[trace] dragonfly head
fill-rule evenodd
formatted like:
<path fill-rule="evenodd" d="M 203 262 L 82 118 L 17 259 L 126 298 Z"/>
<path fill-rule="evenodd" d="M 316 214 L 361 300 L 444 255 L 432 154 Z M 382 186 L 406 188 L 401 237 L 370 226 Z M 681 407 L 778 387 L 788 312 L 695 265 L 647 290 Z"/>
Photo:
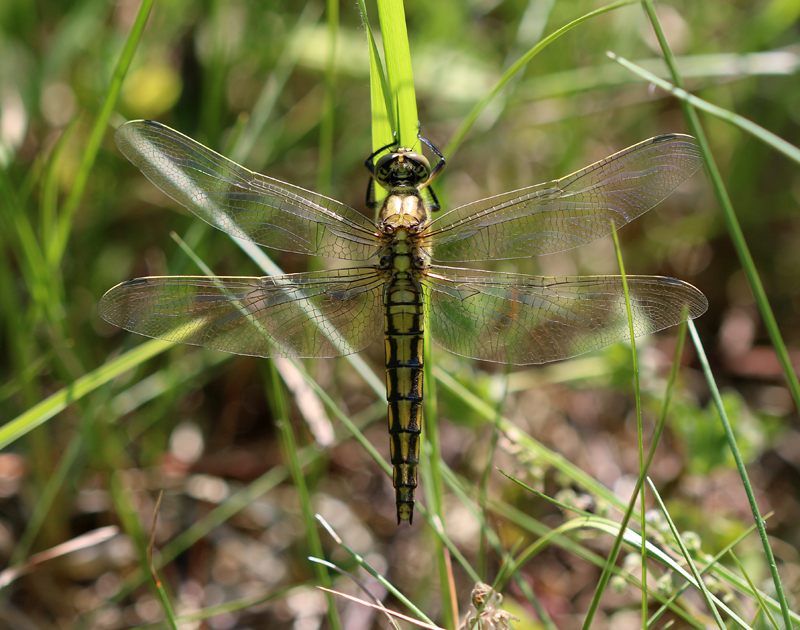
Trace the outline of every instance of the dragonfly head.
<path fill-rule="evenodd" d="M 381 186 L 387 189 L 406 188 L 416 188 L 427 181 L 431 173 L 431 165 L 425 156 L 406 148 L 400 148 L 393 152 L 382 156 L 377 162 L 374 169 L 374 178 Z"/>

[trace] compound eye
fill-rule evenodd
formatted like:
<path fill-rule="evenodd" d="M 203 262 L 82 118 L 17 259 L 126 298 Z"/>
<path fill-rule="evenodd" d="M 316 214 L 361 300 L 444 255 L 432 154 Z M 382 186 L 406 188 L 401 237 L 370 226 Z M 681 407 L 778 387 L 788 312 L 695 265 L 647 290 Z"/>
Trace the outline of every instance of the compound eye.
<path fill-rule="evenodd" d="M 415 174 L 419 179 L 421 181 L 425 181 L 429 177 L 431 170 L 430 163 L 424 155 L 420 153 L 411 152 L 406 154 L 407 159 L 412 162 L 414 166 L 413 169 Z"/>
<path fill-rule="evenodd" d="M 389 180 L 392 170 L 392 164 L 397 160 L 397 153 L 390 153 L 382 156 L 377 162 L 375 166 L 375 176 L 379 183 L 384 184 Z"/>

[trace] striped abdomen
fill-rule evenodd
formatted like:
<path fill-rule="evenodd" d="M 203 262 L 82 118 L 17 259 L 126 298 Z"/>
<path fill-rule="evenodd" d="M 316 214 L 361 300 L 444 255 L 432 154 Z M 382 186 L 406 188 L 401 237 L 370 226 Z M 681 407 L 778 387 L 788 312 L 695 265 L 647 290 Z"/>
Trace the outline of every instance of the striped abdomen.
<path fill-rule="evenodd" d="M 412 521 L 419 455 L 419 444 L 422 420 L 423 378 L 423 309 L 421 288 L 411 275 L 409 254 L 395 255 L 392 276 L 384 290 L 385 323 L 386 377 L 391 458 L 394 471 L 393 478 L 396 495 L 398 521 Z"/>

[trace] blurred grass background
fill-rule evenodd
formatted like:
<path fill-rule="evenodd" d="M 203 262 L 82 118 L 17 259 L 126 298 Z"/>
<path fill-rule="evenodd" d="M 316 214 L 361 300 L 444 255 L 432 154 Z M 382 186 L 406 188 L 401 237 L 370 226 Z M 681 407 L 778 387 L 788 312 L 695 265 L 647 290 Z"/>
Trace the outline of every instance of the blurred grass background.
<path fill-rule="evenodd" d="M 165 489 L 155 547 L 178 554 L 160 573 L 179 613 L 240 601 L 197 627 L 318 627 L 326 603 L 317 593 L 296 490 L 288 479 L 274 422 L 277 396 L 264 361 L 176 345 L 90 392 L 0 452 L 0 558 L 9 565 L 104 525 L 119 525 L 126 534 L 33 567 L 1 591 L 0 622 L 10 627 L 126 627 L 158 622 L 161 612 L 151 589 L 136 584 L 158 489 Z M 105 324 L 96 314 L 97 299 L 112 285 L 134 276 L 201 273 L 169 234 L 176 231 L 219 275 L 259 273 L 229 238 L 203 225 L 155 189 L 116 149 L 109 126 L 74 216 L 63 212 L 118 58 L 139 10 L 138 1 L 10 2 L 0 5 L 0 354 L 0 419 L 4 424 L 144 341 Z M 351 4 L 342 4 L 333 65 L 322 2 L 175 2 L 156 3 L 115 106 L 114 125 L 128 118 L 155 118 L 258 171 L 363 208 L 370 149 L 368 55 L 361 17 Z M 647 137 L 687 130 L 677 101 L 643 83 L 604 55 L 608 49 L 666 76 L 652 31 L 640 6 L 633 4 L 585 22 L 546 48 L 489 104 L 436 183 L 444 209 L 564 175 Z M 788 595 L 800 592 L 798 473 L 800 442 L 797 414 L 704 174 L 695 175 L 674 196 L 620 232 L 627 273 L 673 275 L 696 285 L 709 297 L 709 312 L 696 322 L 738 436 L 763 513 L 774 511 L 768 526 Z M 522 429 L 626 501 L 638 473 L 630 347 L 619 345 L 560 364 L 512 371 L 435 351 L 437 369 L 512 420 Z M 690 90 L 769 129 L 796 146 L 800 139 L 798 0 L 755 2 L 664 2 L 656 7 Z M 405 3 L 422 133 L 441 148 L 510 65 L 545 35 L 601 5 L 590 1 L 452 1 Z M 396 528 L 390 480 L 340 425 L 290 402 L 289 416 L 302 450 L 313 505 L 345 539 L 435 620 L 442 606 L 427 524 Z M 796 165 L 749 135 L 705 116 L 703 122 L 790 354 L 797 362 L 800 343 L 800 178 Z M 681 530 L 696 532 L 704 552 L 715 554 L 746 530 L 752 518 L 705 383 L 688 349 L 662 444 L 650 472 Z M 506 592 L 523 627 L 579 625 L 600 570 L 591 560 L 562 544 L 548 546 L 519 572 L 535 593 L 538 611 L 513 587 Z M 444 462 L 474 488 L 485 468 L 493 426 L 450 387 L 438 387 Z M 315 379 L 386 457 L 385 404 L 344 359 L 304 362 Z M 511 437 L 502 437 L 492 463 L 552 495 L 589 499 L 586 488 Z M 610 238 L 561 255 L 501 263 L 500 269 L 545 274 L 616 273 L 617 266 Z M 674 329 L 638 342 L 646 428 L 658 414 L 676 333 Z M 490 582 L 501 558 L 481 555 L 480 524 L 451 491 L 445 502 L 449 538 Z M 492 469 L 488 496 L 550 528 L 566 518 L 552 505 L 511 485 Z M 637 623 L 635 590 L 620 588 L 603 599 L 604 622 L 621 628 Z M 486 515 L 504 549 L 537 537 L 501 508 Z M 772 589 L 755 537 L 736 547 L 756 586 Z M 323 264 L 292 254 L 269 252 L 287 273 Z M 344 627 L 369 627 L 382 622 L 345 606 Z M 455 567 L 457 594 L 462 607 L 472 585 L 467 571 Z M 375 344 L 363 357 L 382 379 L 383 345 Z M 328 559 L 353 567 L 340 548 L 323 534 Z M 699 603 L 688 596 L 680 604 L 703 624 Z M 190 540 L 185 533 L 210 517 L 219 521 Z M 599 536 L 585 545 L 602 556 L 611 542 Z M 333 121 L 332 154 L 326 147 L 325 115 Z M 58 247 L 59 224 L 69 229 L 63 256 Z M 332 100 L 325 96 L 325 71 L 334 78 Z M 290 399 L 312 399 L 299 389 Z M 271 603 L 242 608 L 263 597 Z"/>

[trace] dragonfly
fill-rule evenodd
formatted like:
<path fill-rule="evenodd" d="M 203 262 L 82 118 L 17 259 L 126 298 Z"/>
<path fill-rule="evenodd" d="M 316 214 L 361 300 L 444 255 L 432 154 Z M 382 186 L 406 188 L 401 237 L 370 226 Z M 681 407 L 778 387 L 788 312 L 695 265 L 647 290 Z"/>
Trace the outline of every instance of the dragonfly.
<path fill-rule="evenodd" d="M 251 171 L 161 123 L 137 119 L 119 126 L 114 137 L 120 150 L 155 185 L 202 220 L 232 236 L 276 250 L 355 261 L 352 267 L 261 277 L 160 276 L 131 279 L 111 288 L 99 301 L 99 315 L 112 324 L 140 335 L 243 355 L 306 358 L 334 357 L 364 350 L 383 333 L 391 458 L 398 522 L 412 523 L 422 424 L 423 384 L 423 334 L 426 321 L 431 339 L 450 352 L 473 359 L 516 365 L 538 364 L 572 357 L 630 338 L 622 277 L 610 275 L 548 277 L 448 266 L 452 263 L 520 258 L 569 250 L 608 235 L 660 203 L 703 165 L 695 139 L 683 134 L 662 135 L 642 142 L 561 179 L 482 199 L 434 216 L 439 202 L 428 188 L 446 162 L 432 144 L 422 139 L 440 158 L 434 167 L 422 153 L 393 144 L 367 158 L 370 174 L 375 220 L 335 200 Z M 695 286 L 671 277 L 627 275 L 634 335 L 641 336 L 701 315 L 708 308 L 705 296 Z M 387 191 L 380 204 L 374 198 L 375 183 Z"/>

